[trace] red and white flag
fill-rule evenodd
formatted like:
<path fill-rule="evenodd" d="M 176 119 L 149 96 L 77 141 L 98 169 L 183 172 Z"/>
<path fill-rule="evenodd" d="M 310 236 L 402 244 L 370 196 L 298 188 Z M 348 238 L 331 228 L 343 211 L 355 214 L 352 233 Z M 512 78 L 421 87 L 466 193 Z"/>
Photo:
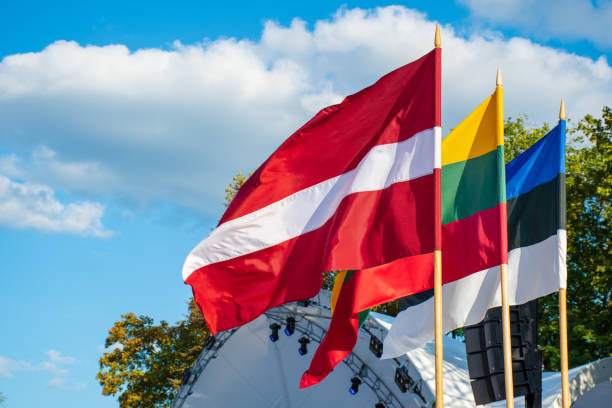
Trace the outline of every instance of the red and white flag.
<path fill-rule="evenodd" d="M 441 129 L 439 88 L 440 80 L 439 47 L 423 57 L 384 76 L 373 85 L 345 99 L 342 103 L 325 108 L 286 140 L 243 185 L 223 216 L 217 228 L 190 252 L 183 267 L 183 281 L 192 286 L 195 298 L 212 334 L 247 323 L 269 309 L 287 302 L 310 298 L 320 291 L 323 272 L 342 269 L 359 270 L 387 264 L 400 258 L 413 257 L 405 279 L 416 273 L 429 280 L 433 266 L 435 208 L 439 206 L 439 190 Z"/>

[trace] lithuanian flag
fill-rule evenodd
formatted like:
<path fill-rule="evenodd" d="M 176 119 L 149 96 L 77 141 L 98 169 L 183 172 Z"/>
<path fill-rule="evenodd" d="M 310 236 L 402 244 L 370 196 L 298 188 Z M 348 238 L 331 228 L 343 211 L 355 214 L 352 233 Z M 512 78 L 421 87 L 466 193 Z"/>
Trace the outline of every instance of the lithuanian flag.
<path fill-rule="evenodd" d="M 503 137 L 503 89 L 499 85 L 493 94 L 483 102 L 455 128 L 442 142 L 441 208 L 442 228 L 443 322 L 443 331 L 447 332 L 457 327 L 449 327 L 449 323 L 458 320 L 458 314 L 467 312 L 462 307 L 450 307 L 447 303 L 449 288 L 473 274 L 508 262 L 507 218 Z M 395 357 L 434 339 L 433 288 L 423 291 L 401 300 L 407 309 L 399 314 L 384 342 L 383 358 Z M 468 294 L 479 292 L 476 286 L 474 292 L 465 288 L 465 304 L 469 304 Z M 482 296 L 496 296 L 487 292 Z M 460 299 L 460 293 L 455 298 Z"/>
<path fill-rule="evenodd" d="M 499 85 L 493 94 L 482 103 L 451 132 L 442 142 L 442 171 L 441 184 L 443 283 L 451 282 L 488 267 L 507 263 L 507 243 L 506 204 L 503 119 L 503 88 Z"/>

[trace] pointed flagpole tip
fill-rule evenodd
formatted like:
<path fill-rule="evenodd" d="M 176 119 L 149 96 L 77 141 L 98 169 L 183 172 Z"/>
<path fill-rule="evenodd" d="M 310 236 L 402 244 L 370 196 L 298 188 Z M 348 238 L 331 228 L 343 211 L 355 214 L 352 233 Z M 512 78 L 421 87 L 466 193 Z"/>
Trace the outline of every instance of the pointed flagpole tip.
<path fill-rule="evenodd" d="M 435 37 L 434 44 L 436 48 L 440 48 L 441 46 L 440 28 L 439 24 L 436 24 Z"/>
<path fill-rule="evenodd" d="M 496 86 L 498 87 L 502 87 L 503 85 L 502 77 L 501 72 L 501 70 L 498 66 L 497 70 L 496 81 Z"/>
<path fill-rule="evenodd" d="M 564 99 L 561 99 L 561 103 L 560 107 L 559 118 L 560 120 L 564 120 L 566 119 L 566 115 Z"/>

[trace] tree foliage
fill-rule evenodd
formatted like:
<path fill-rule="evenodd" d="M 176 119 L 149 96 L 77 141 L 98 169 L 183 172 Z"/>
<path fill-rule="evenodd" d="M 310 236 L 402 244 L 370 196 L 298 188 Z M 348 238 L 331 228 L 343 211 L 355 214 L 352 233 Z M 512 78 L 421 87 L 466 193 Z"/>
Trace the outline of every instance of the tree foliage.
<path fill-rule="evenodd" d="M 226 191 L 225 197 L 226 203 L 225 201 L 225 206 L 229 206 L 229 205 L 237 193 L 240 188 L 244 183 L 246 181 L 247 177 L 240 172 L 233 177 L 232 183 L 230 182 L 229 186 L 225 188 L 225 193 Z"/>
<path fill-rule="evenodd" d="M 569 361 L 571 367 L 612 355 L 612 296 L 611 249 L 612 227 L 611 223 L 612 161 L 611 141 L 612 133 L 612 110 L 608 107 L 603 107 L 601 119 L 588 114 L 574 126 L 569 127 L 566 154 L 567 215 L 568 251 L 567 263 L 568 269 L 567 285 Z M 539 299 L 539 346 L 543 353 L 543 362 L 546 370 L 558 370 L 560 366 L 558 296 L 556 293 Z M 524 118 L 508 119 L 505 128 L 505 139 L 506 161 L 511 160 L 549 131 L 548 125 L 538 129 L 524 129 Z"/>
<path fill-rule="evenodd" d="M 96 376 L 102 387 L 102 394 L 112 396 L 119 395 L 119 404 L 123 408 L 169 407 L 176 390 L 180 387 L 182 375 L 185 369 L 192 366 L 202 350 L 209 333 L 197 305 L 192 299 L 189 303 L 189 311 L 186 319 L 171 325 L 164 321 L 157 324 L 149 316 L 137 316 L 132 313 L 125 314 L 113 325 L 105 342 L 106 351 L 99 360 L 100 370 Z"/>

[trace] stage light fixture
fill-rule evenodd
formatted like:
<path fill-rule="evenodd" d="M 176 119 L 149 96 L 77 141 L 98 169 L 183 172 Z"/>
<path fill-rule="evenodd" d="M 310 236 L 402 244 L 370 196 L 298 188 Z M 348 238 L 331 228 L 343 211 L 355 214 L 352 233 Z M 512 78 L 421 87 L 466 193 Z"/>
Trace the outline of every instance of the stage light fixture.
<path fill-rule="evenodd" d="M 359 386 L 362 382 L 358 377 L 354 377 L 352 378 L 351 379 L 351 387 L 349 388 L 349 392 L 353 395 L 354 395 L 358 392 Z"/>
<path fill-rule="evenodd" d="M 383 350 L 383 345 L 382 341 L 375 336 L 371 335 L 369 346 L 370 351 L 377 357 L 379 358 L 382 356 Z"/>
<path fill-rule="evenodd" d="M 402 366 L 396 368 L 394 380 L 396 384 L 402 393 L 404 393 L 414 384 L 414 380 L 410 376 L 408 372 L 408 368 L 402 365 Z"/>
<path fill-rule="evenodd" d="M 289 316 L 286 320 L 286 327 L 284 331 L 287 336 L 291 336 L 294 333 L 295 329 L 295 319 L 293 316 Z"/>
<path fill-rule="evenodd" d="M 272 331 L 270 336 L 269 337 L 272 342 L 276 342 L 279 338 L 279 334 L 278 332 L 281 327 L 278 323 L 274 323 L 269 326 L 271 330 Z"/>
<path fill-rule="evenodd" d="M 310 341 L 307 337 L 302 336 L 298 341 L 300 344 L 300 346 L 298 350 L 298 353 L 303 356 L 303 355 L 307 354 L 308 350 L 307 349 L 307 344 L 311 342 Z"/>

